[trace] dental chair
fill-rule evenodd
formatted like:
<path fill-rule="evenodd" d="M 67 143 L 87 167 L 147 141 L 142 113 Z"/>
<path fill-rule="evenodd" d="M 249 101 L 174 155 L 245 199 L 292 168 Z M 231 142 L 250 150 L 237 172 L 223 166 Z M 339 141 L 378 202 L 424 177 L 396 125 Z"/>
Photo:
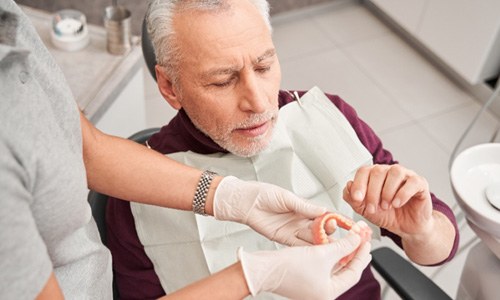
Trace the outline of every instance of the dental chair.
<path fill-rule="evenodd" d="M 443 290 L 419 270 L 410 262 L 388 247 L 380 247 L 372 251 L 372 260 L 371 265 L 386 282 L 388 286 L 394 290 L 402 299 L 427 300 L 447 300 L 452 298 L 446 294 Z M 90 190 L 88 200 L 91 206 L 93 215 L 98 227 L 102 242 L 106 245 L 106 226 L 105 213 L 108 196 Z M 142 47 L 144 58 L 151 76 L 156 80 L 156 76 L 155 69 L 156 61 L 154 53 L 154 49 L 147 33 L 145 20 L 143 20 L 142 27 Z M 151 128 L 140 131 L 128 138 L 142 144 L 149 139 L 151 135 L 157 132 L 160 128 Z M 114 279 L 113 284 L 114 299 L 118 299 L 118 293 Z M 386 292 L 383 290 L 382 298 Z"/>

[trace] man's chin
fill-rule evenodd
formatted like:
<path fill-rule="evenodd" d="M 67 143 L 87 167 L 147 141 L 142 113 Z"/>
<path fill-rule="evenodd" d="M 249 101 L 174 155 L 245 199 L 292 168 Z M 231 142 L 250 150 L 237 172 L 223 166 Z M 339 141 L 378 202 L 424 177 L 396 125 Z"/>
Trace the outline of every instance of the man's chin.
<path fill-rule="evenodd" d="M 231 153 L 239 157 L 247 157 L 245 158 L 251 157 L 257 155 L 263 151 L 267 148 L 267 144 L 265 145 L 254 145 L 243 147 L 230 147 L 225 150 L 227 150 Z"/>
<path fill-rule="evenodd" d="M 257 136 L 251 138 L 243 135 L 238 135 L 234 136 L 232 141 L 223 145 L 218 144 L 229 152 L 237 156 L 242 157 L 251 157 L 257 155 L 266 150 L 270 143 L 274 135 L 275 121 L 274 119 L 268 129 L 264 134 Z"/>
<path fill-rule="evenodd" d="M 259 137 L 257 141 L 255 137 L 250 141 L 246 141 L 241 143 L 235 144 L 237 143 L 232 143 L 229 145 L 225 145 L 224 148 L 229 152 L 237 156 L 242 157 L 251 157 L 259 154 L 265 150 L 270 145 L 271 138 L 267 137 Z"/>

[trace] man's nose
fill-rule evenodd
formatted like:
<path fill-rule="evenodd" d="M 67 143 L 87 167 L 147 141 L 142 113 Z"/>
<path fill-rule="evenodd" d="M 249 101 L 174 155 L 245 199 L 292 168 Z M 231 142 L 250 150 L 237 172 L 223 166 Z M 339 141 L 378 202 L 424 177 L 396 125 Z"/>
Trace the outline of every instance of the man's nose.
<path fill-rule="evenodd" d="M 240 109 L 244 111 L 255 113 L 262 113 L 266 111 L 267 103 L 264 91 L 264 86 L 260 83 L 255 74 L 245 74 L 240 82 L 241 86 Z"/>

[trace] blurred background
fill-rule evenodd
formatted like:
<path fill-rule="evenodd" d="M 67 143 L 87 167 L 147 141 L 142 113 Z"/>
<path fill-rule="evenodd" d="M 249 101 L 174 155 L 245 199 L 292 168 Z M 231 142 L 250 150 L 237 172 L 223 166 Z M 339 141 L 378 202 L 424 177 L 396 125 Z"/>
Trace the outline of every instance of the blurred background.
<path fill-rule="evenodd" d="M 89 1 L 73 0 L 17 0 L 16 3 L 26 5 L 31 7 L 43 9 L 50 12 L 55 12 L 61 9 L 65 9 L 69 8 L 78 10 L 85 14 L 89 23 L 103 26 L 103 13 L 106 6 L 112 5 L 112 1 L 98 0 L 91 1 L 91 6 Z M 124 6 L 132 12 L 132 32 L 138 36 L 140 33 L 141 23 L 146 10 L 148 1 L 146 0 L 118 0 L 117 3 Z M 300 8 L 330 1 L 331 0 L 270 0 L 269 2 L 271 6 L 271 14 L 275 14 Z"/>

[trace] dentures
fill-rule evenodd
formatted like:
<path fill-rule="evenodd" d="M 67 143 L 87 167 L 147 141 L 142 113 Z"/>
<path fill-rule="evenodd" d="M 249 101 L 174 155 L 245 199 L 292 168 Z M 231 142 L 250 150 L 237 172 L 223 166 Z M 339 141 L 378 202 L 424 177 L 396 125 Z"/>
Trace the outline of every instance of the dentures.
<path fill-rule="evenodd" d="M 354 222 L 353 220 L 346 217 L 337 213 L 328 212 L 317 218 L 313 221 L 312 229 L 313 237 L 313 243 L 318 245 L 319 244 L 325 244 L 330 242 L 324 226 L 333 226 L 335 231 L 337 227 L 339 227 L 354 233 L 358 234 L 361 238 L 361 243 L 367 242 L 371 240 L 372 232 L 371 228 L 363 221 Z M 352 260 L 356 253 L 357 249 L 355 251 L 341 259 L 338 263 L 342 266 L 346 265 Z"/>

